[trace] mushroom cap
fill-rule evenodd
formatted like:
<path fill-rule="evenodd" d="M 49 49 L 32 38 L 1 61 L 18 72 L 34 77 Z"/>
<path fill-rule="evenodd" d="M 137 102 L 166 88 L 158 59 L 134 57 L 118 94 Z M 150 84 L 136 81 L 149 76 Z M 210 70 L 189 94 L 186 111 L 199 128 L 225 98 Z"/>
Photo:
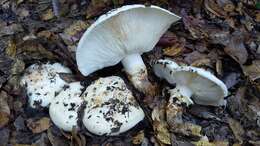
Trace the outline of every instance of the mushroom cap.
<path fill-rule="evenodd" d="M 93 72 L 97 70 L 101 69 L 105 67 L 114 65 L 118 63 L 126 56 L 130 54 L 141 54 L 148 51 L 152 50 L 163 34 L 170 26 L 174 22 L 180 19 L 180 17 L 174 14 L 169 11 L 156 6 L 132 5 L 128 5 L 111 11 L 99 17 L 99 19 L 89 27 L 80 40 L 77 48 L 76 55 L 77 64 L 79 69 L 83 75 L 88 75 Z"/>
<path fill-rule="evenodd" d="M 228 93 L 226 85 L 220 80 L 217 78 L 211 73 L 210 72 L 203 69 L 189 66 L 178 66 L 177 64 L 170 60 L 158 60 L 154 66 L 153 68 L 156 75 L 167 80 L 168 82 L 172 84 L 176 84 L 176 86 L 181 86 L 189 88 L 192 92 L 192 98 L 197 104 L 206 105 L 210 105 L 217 106 L 225 104 L 224 99 L 224 98 Z"/>
<path fill-rule="evenodd" d="M 58 63 L 54 63 L 52 64 L 48 63 L 46 64 L 34 64 L 28 67 L 25 72 L 22 78 L 21 79 L 21 85 L 26 87 L 27 96 L 29 97 L 29 105 L 34 108 L 38 106 L 35 105 L 41 105 L 39 106 L 45 107 L 49 105 L 51 101 L 55 96 L 55 94 L 59 92 L 66 83 L 63 79 L 61 79 L 58 73 L 71 73 L 70 69 Z"/>
<path fill-rule="evenodd" d="M 78 112 L 79 108 L 83 102 L 83 100 L 80 96 L 84 87 L 80 85 L 80 82 L 74 82 L 64 86 L 63 90 L 52 100 L 49 109 L 49 114 L 51 118 L 51 119 L 56 126 L 64 130 L 65 131 L 72 131 L 73 126 L 77 126 L 75 127 L 78 128 L 77 124 L 78 116 Z"/>
<path fill-rule="evenodd" d="M 86 102 L 86 107 L 84 113 L 83 119 L 83 123 L 88 130 L 93 133 L 97 135 L 117 135 L 126 131 L 132 128 L 144 118 L 144 113 L 136 101 L 130 90 L 127 87 L 123 80 L 119 77 L 115 76 L 110 76 L 112 77 L 100 78 L 90 85 L 83 94 L 84 98 Z"/>

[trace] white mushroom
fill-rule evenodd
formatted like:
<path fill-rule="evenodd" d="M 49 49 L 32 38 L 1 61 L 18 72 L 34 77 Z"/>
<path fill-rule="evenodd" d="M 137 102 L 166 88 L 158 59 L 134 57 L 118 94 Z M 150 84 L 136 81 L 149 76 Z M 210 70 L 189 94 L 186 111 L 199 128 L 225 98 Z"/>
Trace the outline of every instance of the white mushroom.
<path fill-rule="evenodd" d="M 46 63 L 48 64 L 34 64 L 28 67 L 25 72 L 22 78 L 21 79 L 21 85 L 25 86 L 26 88 L 27 95 L 29 98 L 29 105 L 34 108 L 38 106 L 40 106 L 44 107 L 48 106 L 51 101 L 55 96 L 62 88 L 66 83 L 65 81 L 60 78 L 59 73 L 71 73 L 70 69 L 69 69 L 58 63 L 53 63 L 55 64 Z"/>
<path fill-rule="evenodd" d="M 75 82 L 64 86 L 63 90 L 53 99 L 50 105 L 49 110 L 49 114 L 51 118 L 51 119 L 56 126 L 64 130 L 65 131 L 72 131 L 73 126 L 76 126 L 74 127 L 78 128 L 78 123 L 77 125 L 78 117 L 78 112 L 79 108 L 83 102 L 83 100 L 80 96 L 82 92 L 83 86 L 80 85 L 80 82 Z"/>
<path fill-rule="evenodd" d="M 169 83 L 174 84 L 176 84 L 176 88 L 171 91 L 172 97 L 177 97 L 180 102 L 184 102 L 188 104 L 188 105 L 193 103 L 191 99 L 189 98 L 192 98 L 197 104 L 206 105 L 218 106 L 225 105 L 225 102 L 224 97 L 227 96 L 228 91 L 226 86 L 222 81 L 217 78 L 211 73 L 203 69 L 190 66 L 178 66 L 177 64 L 170 60 L 158 60 L 153 67 L 155 73 L 158 77 L 166 79 Z"/>
<path fill-rule="evenodd" d="M 108 66 L 113 66 L 121 61 L 127 74 L 128 74 L 129 78 L 136 88 L 140 91 L 148 94 L 152 94 L 154 86 L 149 81 L 147 77 L 147 70 L 141 56 L 142 53 L 152 50 L 163 34 L 170 26 L 174 22 L 175 22 L 181 18 L 169 11 L 156 6 L 132 5 L 128 5 L 111 11 L 106 14 L 101 16 L 96 22 L 89 27 L 80 40 L 77 48 L 76 55 L 77 64 L 82 74 L 86 76 L 98 70 Z"/>
<path fill-rule="evenodd" d="M 89 86 L 87 88 L 83 95 L 86 102 L 86 107 L 83 118 L 83 122 L 86 128 L 91 132 L 97 135 L 117 135 L 126 131 L 132 128 L 144 118 L 144 113 L 136 101 L 130 90 L 127 87 L 123 80 L 119 77 L 115 76 L 110 76 L 112 77 L 101 78 L 97 80 Z"/>

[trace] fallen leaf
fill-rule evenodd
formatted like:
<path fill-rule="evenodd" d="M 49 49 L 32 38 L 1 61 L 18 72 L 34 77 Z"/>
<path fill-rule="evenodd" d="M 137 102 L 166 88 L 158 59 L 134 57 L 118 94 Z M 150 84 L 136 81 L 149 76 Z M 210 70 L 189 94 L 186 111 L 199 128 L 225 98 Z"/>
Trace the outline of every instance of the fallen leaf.
<path fill-rule="evenodd" d="M 186 123 L 188 122 L 184 123 L 177 123 L 172 127 L 170 127 L 170 129 L 172 132 L 186 136 L 193 137 L 201 137 L 202 135 L 200 134 L 201 132 L 202 127 L 201 126 L 190 123 Z"/>
<path fill-rule="evenodd" d="M 161 142 L 161 143 L 170 145 L 171 143 L 170 134 L 168 128 L 168 126 L 166 122 L 162 122 L 154 121 L 153 124 L 153 130 L 154 128 L 156 138 Z"/>
<path fill-rule="evenodd" d="M 69 26 L 69 27 L 64 30 L 64 32 L 68 35 L 73 36 L 79 33 L 80 32 L 82 32 L 86 30 L 86 29 L 89 25 L 88 23 L 81 20 L 79 20 L 74 22 L 73 23 L 73 24 Z"/>
<path fill-rule="evenodd" d="M 254 81 L 260 78 L 260 60 L 254 60 L 251 65 L 242 65 L 242 67 L 244 74 L 250 78 L 250 80 Z"/>
<path fill-rule="evenodd" d="M 229 125 L 232 130 L 233 133 L 235 137 L 239 142 L 241 145 L 243 142 L 243 136 L 245 132 L 243 128 L 239 122 L 231 118 L 229 118 L 228 121 Z"/>
<path fill-rule="evenodd" d="M 136 135 L 132 137 L 132 143 L 136 145 L 138 145 L 142 143 L 145 137 L 144 136 L 144 131 L 142 130 L 140 131 L 136 134 Z"/>
<path fill-rule="evenodd" d="M 56 57 L 52 52 L 48 50 L 44 47 L 43 47 L 41 43 L 40 43 L 36 40 L 27 40 L 29 41 L 25 41 L 17 46 L 17 56 L 23 59 L 23 61 L 25 61 L 35 59 L 46 59 L 46 58 L 50 60 L 56 58 Z"/>
<path fill-rule="evenodd" d="M 224 49 L 225 52 L 229 55 L 236 61 L 240 64 L 242 65 L 243 64 L 247 61 L 248 55 L 248 53 L 245 47 L 243 40 L 244 39 L 243 36 L 244 34 L 238 31 L 237 31 L 233 33 L 229 42 L 225 48 Z"/>
<path fill-rule="evenodd" d="M 226 12 L 224 11 L 223 10 L 221 6 L 214 0 L 205 0 L 204 3 L 205 8 L 207 9 L 204 9 L 215 15 L 216 16 L 220 17 L 224 17 L 227 16 Z"/>
<path fill-rule="evenodd" d="M 0 130 L 0 145 L 3 146 L 7 146 L 9 139 L 10 134 L 10 130 L 7 128 L 3 128 L 1 129 Z"/>
<path fill-rule="evenodd" d="M 11 57 L 14 58 L 16 55 L 16 45 L 14 41 L 13 40 L 9 40 L 8 43 L 8 45 L 6 49 L 5 50 L 6 54 Z"/>
<path fill-rule="evenodd" d="M 260 12 L 258 12 L 256 13 L 256 17 L 255 21 L 259 23 L 260 21 Z"/>
<path fill-rule="evenodd" d="M 48 129 L 49 128 L 51 123 L 50 124 L 50 119 L 46 117 L 42 117 L 44 118 L 39 119 L 41 120 L 33 121 L 33 119 L 28 119 L 27 122 L 27 127 L 34 133 L 40 133 Z"/>
<path fill-rule="evenodd" d="M 1 128 L 8 124 L 9 120 L 9 117 L 10 115 L 4 112 L 0 111 L 0 128 Z"/>
<path fill-rule="evenodd" d="M 17 33 L 22 32 L 24 31 L 23 27 L 19 24 L 12 24 L 4 27 L 0 27 L 0 37 L 7 35 L 12 35 Z"/>
<path fill-rule="evenodd" d="M 41 18 L 41 19 L 46 21 L 50 20 L 54 18 L 54 14 L 52 9 L 47 9 L 46 11 L 42 13 Z"/>
<path fill-rule="evenodd" d="M 175 44 L 172 46 L 164 49 L 163 52 L 164 55 L 174 57 L 180 55 L 182 53 L 184 45 L 179 44 Z"/>

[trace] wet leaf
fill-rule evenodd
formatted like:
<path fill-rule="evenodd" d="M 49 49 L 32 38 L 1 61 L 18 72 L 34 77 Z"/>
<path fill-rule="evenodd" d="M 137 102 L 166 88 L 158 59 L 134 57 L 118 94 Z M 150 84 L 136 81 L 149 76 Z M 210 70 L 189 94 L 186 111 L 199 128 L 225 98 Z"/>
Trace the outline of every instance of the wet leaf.
<path fill-rule="evenodd" d="M 144 139 L 144 131 L 143 130 L 139 132 L 134 136 L 133 135 L 132 142 L 133 144 L 138 145 L 142 143 Z"/>
<path fill-rule="evenodd" d="M 51 123 L 50 124 L 50 119 L 46 117 L 44 117 L 39 120 L 35 121 L 32 119 L 28 119 L 27 122 L 27 127 L 34 133 L 40 133 L 48 129 L 49 128 Z"/>
<path fill-rule="evenodd" d="M 239 122 L 231 118 L 229 118 L 228 121 L 229 125 L 232 130 L 234 135 L 241 145 L 243 142 L 243 136 L 245 132 L 243 128 Z"/>
<path fill-rule="evenodd" d="M 252 81 L 254 81 L 260 78 L 260 60 L 254 60 L 251 65 L 243 65 L 242 68 L 245 75 L 249 77 Z"/>

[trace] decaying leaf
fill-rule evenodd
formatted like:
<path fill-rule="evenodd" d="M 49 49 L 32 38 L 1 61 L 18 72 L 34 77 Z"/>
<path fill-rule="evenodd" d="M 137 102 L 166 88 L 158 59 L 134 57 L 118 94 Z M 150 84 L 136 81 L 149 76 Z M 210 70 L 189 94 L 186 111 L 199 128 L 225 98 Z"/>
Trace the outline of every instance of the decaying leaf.
<path fill-rule="evenodd" d="M 3 54 L 4 53 L 0 54 L 0 89 L 2 85 L 2 84 L 7 81 L 11 73 L 11 69 L 13 62 L 13 60 L 9 57 L 5 55 Z"/>
<path fill-rule="evenodd" d="M 69 142 L 64 139 L 64 137 L 58 136 L 53 134 L 51 130 L 51 129 L 50 127 L 47 131 L 47 135 L 51 144 L 53 145 L 51 146 L 69 146 Z"/>
<path fill-rule="evenodd" d="M 0 27 L 0 37 L 7 35 L 11 35 L 24 31 L 21 25 L 19 24 L 12 24 L 4 27 Z"/>
<path fill-rule="evenodd" d="M 229 125 L 232 130 L 234 135 L 241 145 L 243 142 L 243 136 L 245 132 L 243 128 L 238 121 L 235 120 L 231 118 L 229 118 L 228 121 Z"/>
<path fill-rule="evenodd" d="M 8 100 L 10 97 L 6 92 L 2 91 L 0 93 L 0 128 L 4 127 L 9 121 L 10 115 L 10 109 L 8 104 Z"/>
<path fill-rule="evenodd" d="M 7 48 L 5 50 L 6 54 L 11 57 L 14 58 L 16 54 L 16 45 L 13 40 L 9 40 Z"/>
<path fill-rule="evenodd" d="M 50 124 L 50 119 L 46 117 L 44 117 L 40 119 L 36 121 L 35 121 L 32 119 L 28 119 L 27 122 L 27 127 L 34 133 L 40 133 L 48 129 L 49 128 L 51 123 Z"/>
<path fill-rule="evenodd" d="M 155 135 L 158 141 L 159 140 L 161 143 L 166 144 L 171 144 L 170 134 L 169 132 L 167 123 L 162 121 L 161 122 L 155 121 L 153 123 L 153 128 L 155 132 Z"/>
<path fill-rule="evenodd" d="M 85 30 L 89 25 L 88 23 L 81 20 L 80 20 L 73 22 L 73 24 L 69 26 L 69 27 L 64 30 L 64 32 L 68 35 L 73 36 L 79 33 L 80 32 L 85 31 Z"/>
<path fill-rule="evenodd" d="M 111 1 L 103 0 L 92 0 L 90 4 L 87 9 L 86 19 L 87 17 L 87 19 L 98 15 L 103 13 L 106 9 L 107 5 L 111 4 Z"/>
<path fill-rule="evenodd" d="M 24 41 L 23 43 L 18 45 L 17 48 L 17 56 L 21 57 L 24 61 L 35 59 L 42 59 L 46 58 L 50 60 L 56 58 L 56 57 L 53 53 L 48 50 L 35 40 L 27 40 L 29 41 Z"/>
<path fill-rule="evenodd" d="M 140 131 L 136 134 L 136 135 L 132 137 L 132 143 L 136 145 L 138 145 L 142 143 L 145 137 L 144 138 L 145 134 L 144 136 L 144 131 L 142 130 Z"/>
<path fill-rule="evenodd" d="M 54 18 L 54 14 L 52 9 L 48 9 L 41 15 L 41 19 L 46 21 L 49 20 L 53 19 Z"/>
<path fill-rule="evenodd" d="M 242 68 L 245 75 L 249 77 L 252 81 L 256 80 L 260 78 L 260 60 L 254 60 L 251 65 L 242 65 Z"/>
<path fill-rule="evenodd" d="M 172 126 L 170 130 L 175 133 L 181 134 L 185 136 L 194 137 L 201 137 L 202 135 L 201 136 L 201 131 L 202 127 L 201 126 L 190 123 L 186 123 L 188 122 L 184 123 L 176 123 L 173 128 Z"/>
<path fill-rule="evenodd" d="M 236 61 L 240 64 L 242 65 L 243 64 L 247 61 L 248 55 L 248 53 L 245 47 L 243 40 L 244 38 L 243 39 L 244 34 L 241 32 L 237 31 L 233 33 L 231 38 L 229 42 L 225 48 L 224 49 L 225 52 L 229 55 Z"/>

